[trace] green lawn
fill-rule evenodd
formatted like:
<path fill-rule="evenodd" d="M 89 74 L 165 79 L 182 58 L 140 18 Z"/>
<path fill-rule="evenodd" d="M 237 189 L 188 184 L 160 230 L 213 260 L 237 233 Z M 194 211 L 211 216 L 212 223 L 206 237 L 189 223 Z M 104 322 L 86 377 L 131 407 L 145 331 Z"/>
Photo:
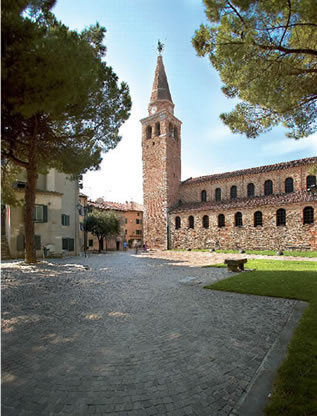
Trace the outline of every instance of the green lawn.
<path fill-rule="evenodd" d="M 317 251 L 283 251 L 283 255 L 285 256 L 302 257 L 317 258 Z M 245 250 L 246 255 L 247 254 L 262 255 L 271 256 L 276 256 L 276 251 L 278 250 Z M 238 254 L 240 250 L 215 250 L 216 253 L 234 253 Z M 207 249 L 194 249 L 191 251 L 198 252 L 208 252 L 211 250 Z M 172 250 L 175 251 L 186 251 L 182 249 L 178 250 Z"/>
<path fill-rule="evenodd" d="M 245 273 L 241 273 L 207 287 L 209 289 L 268 296 L 288 298 L 302 300 L 309 302 L 309 306 L 305 311 L 290 343 L 288 356 L 279 370 L 274 386 L 272 397 L 265 410 L 265 416 L 317 416 L 317 262 L 301 261 L 248 260 L 246 267 L 250 269 L 256 269 L 256 271 Z"/>

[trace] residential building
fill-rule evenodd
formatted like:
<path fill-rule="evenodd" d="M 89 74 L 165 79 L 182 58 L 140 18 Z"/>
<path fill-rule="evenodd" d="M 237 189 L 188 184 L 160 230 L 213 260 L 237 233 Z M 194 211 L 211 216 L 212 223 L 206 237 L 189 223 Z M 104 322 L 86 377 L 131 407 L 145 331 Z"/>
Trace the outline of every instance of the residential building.
<path fill-rule="evenodd" d="M 36 253 L 37 257 L 43 256 L 44 247 L 47 255 L 57 256 L 72 255 L 78 255 L 80 252 L 79 229 L 78 202 L 79 202 L 78 181 L 70 179 L 66 174 L 61 173 L 52 168 L 46 175 L 39 175 L 36 188 L 36 197 L 33 215 L 35 238 Z M 4 210 L 2 219 L 5 224 L 3 236 L 6 240 L 11 258 L 17 258 L 24 257 L 25 240 L 24 229 L 24 221 L 23 206 L 17 207 L 6 206 Z M 25 178 L 23 175 L 17 179 L 13 185 L 16 191 L 17 199 L 24 200 L 25 184 Z"/>
<path fill-rule="evenodd" d="M 105 240 L 102 243 L 102 250 L 123 250 L 123 243 L 125 240 L 130 248 L 137 244 L 141 246 L 143 242 L 143 206 L 132 201 L 131 202 L 121 203 L 100 200 L 96 201 L 87 201 L 88 212 L 92 212 L 94 209 L 114 212 L 120 219 L 121 223 L 121 233 L 117 237 Z M 89 251 L 99 251 L 99 243 L 97 237 L 88 232 L 87 241 Z"/>

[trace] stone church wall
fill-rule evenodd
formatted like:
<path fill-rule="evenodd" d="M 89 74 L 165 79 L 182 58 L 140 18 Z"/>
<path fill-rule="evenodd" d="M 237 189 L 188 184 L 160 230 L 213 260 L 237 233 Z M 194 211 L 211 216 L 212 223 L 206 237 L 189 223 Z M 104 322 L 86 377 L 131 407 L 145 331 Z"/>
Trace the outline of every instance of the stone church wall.
<path fill-rule="evenodd" d="M 208 211 L 173 213 L 170 218 L 171 242 L 171 246 L 176 249 L 185 249 L 189 248 L 194 249 L 212 248 L 227 249 L 258 249 L 263 250 L 292 249 L 303 250 L 310 249 L 317 250 L 317 231 L 316 218 L 314 224 L 303 224 L 303 210 L 305 206 L 314 206 L 315 210 L 315 218 L 317 213 L 316 202 L 307 202 L 304 203 L 285 206 L 267 207 L 258 207 L 251 209 L 236 209 L 216 211 Z M 286 226 L 276 226 L 276 210 L 283 207 L 286 211 Z M 254 227 L 254 213 L 261 210 L 263 217 L 263 226 Z M 243 222 L 243 226 L 238 227 L 234 225 L 235 218 L 234 217 L 237 211 L 242 212 Z M 221 213 L 225 215 L 225 227 L 218 228 L 218 215 Z M 209 215 L 209 228 L 204 228 L 202 222 L 203 215 Z M 188 219 L 189 215 L 194 215 L 194 229 L 188 228 Z M 181 217 L 181 228 L 176 230 L 175 227 L 175 216 Z"/>
<path fill-rule="evenodd" d="M 247 198 L 247 185 L 252 182 L 255 186 L 255 195 L 258 196 L 264 195 L 264 184 L 266 180 L 271 180 L 273 183 L 273 194 L 285 193 L 285 180 L 290 177 L 292 177 L 294 182 L 294 192 L 302 190 L 306 188 L 306 179 L 312 166 L 308 165 L 285 169 L 269 171 L 255 174 L 245 174 L 238 176 L 234 176 L 234 172 L 226 178 L 223 173 L 219 175 L 219 179 L 211 180 L 192 181 L 182 183 L 180 187 L 179 198 L 182 202 L 197 202 L 201 201 L 201 191 L 206 189 L 207 195 L 207 201 L 215 200 L 215 194 L 216 188 L 221 188 L 222 201 L 226 200 L 230 200 L 230 190 L 233 185 L 237 186 L 237 198 Z"/>

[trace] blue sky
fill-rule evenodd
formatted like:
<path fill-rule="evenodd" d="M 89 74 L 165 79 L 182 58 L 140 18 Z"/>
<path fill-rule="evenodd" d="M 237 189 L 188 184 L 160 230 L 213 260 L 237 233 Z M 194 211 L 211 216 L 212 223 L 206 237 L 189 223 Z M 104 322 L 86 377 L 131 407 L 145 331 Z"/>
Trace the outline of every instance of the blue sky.
<path fill-rule="evenodd" d="M 284 128 L 276 128 L 256 139 L 248 139 L 244 136 L 234 135 L 223 124 L 219 118 L 220 113 L 230 111 L 235 105 L 234 101 L 225 98 L 221 91 L 221 82 L 217 73 L 212 67 L 207 58 L 199 58 L 191 44 L 191 39 L 201 23 L 206 22 L 202 0 L 58 0 L 54 10 L 56 17 L 72 29 L 80 30 L 97 22 L 108 30 L 104 42 L 107 48 L 106 63 L 111 65 L 120 79 L 128 83 L 133 104 L 130 118 L 121 129 L 122 139 L 117 148 L 105 154 L 100 171 L 87 173 L 84 177 L 84 191 L 92 200 L 102 196 L 105 200 L 121 202 L 132 200 L 142 203 L 143 198 L 142 191 L 141 128 L 139 120 L 147 116 L 147 108 L 150 98 L 156 63 L 156 46 L 159 38 L 165 45 L 163 58 L 172 97 L 175 107 L 174 115 L 182 121 L 182 179 L 198 176 L 270 164 L 317 155 L 317 135 L 297 141 L 286 138 Z"/>

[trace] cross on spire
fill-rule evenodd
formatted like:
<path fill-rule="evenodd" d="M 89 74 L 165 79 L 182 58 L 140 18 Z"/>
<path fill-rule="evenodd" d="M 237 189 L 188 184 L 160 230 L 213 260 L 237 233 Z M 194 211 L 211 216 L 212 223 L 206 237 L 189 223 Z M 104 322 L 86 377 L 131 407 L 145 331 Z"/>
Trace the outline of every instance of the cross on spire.
<path fill-rule="evenodd" d="M 157 49 L 159 56 L 162 56 L 162 53 L 164 49 L 165 45 L 159 40 L 158 39 L 157 48 Z"/>

